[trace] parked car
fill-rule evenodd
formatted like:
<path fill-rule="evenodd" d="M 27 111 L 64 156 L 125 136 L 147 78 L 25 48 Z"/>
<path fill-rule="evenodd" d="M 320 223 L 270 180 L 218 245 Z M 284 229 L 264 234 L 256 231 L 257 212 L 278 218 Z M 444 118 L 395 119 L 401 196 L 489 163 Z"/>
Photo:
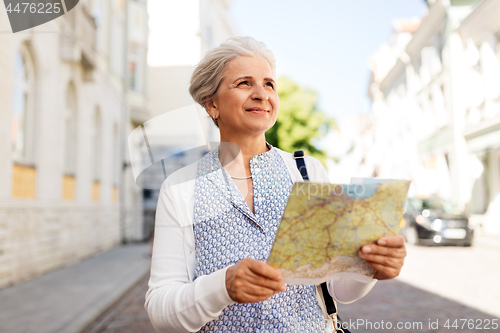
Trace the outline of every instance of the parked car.
<path fill-rule="evenodd" d="M 400 232 L 409 244 L 436 245 L 453 245 L 472 246 L 474 235 L 474 226 L 466 215 L 450 202 L 436 197 L 429 198 L 409 198 L 406 204 Z"/>

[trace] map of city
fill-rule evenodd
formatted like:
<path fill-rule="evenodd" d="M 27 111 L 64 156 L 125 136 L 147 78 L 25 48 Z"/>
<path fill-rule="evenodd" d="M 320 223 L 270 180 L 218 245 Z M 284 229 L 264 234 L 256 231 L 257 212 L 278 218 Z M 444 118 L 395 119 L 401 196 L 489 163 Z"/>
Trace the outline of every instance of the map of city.
<path fill-rule="evenodd" d="M 357 255 L 362 245 L 375 242 L 380 237 L 397 234 L 402 216 L 410 181 L 400 180 L 360 179 L 357 184 L 337 185 L 305 182 L 294 184 L 267 263 L 282 272 L 284 282 L 291 284 L 319 284 L 338 276 L 347 275 L 360 281 L 369 281 L 376 271 Z"/>

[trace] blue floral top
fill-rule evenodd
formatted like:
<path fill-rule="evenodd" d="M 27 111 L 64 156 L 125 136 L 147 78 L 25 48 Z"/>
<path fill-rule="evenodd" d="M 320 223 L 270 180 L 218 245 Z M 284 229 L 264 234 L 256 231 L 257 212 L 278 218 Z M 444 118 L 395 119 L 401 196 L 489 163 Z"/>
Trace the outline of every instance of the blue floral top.
<path fill-rule="evenodd" d="M 270 150 L 252 158 L 250 162 L 254 192 L 254 214 L 250 209 L 228 173 L 220 163 L 217 149 L 205 155 L 198 165 L 197 177 L 195 182 L 194 231 L 196 252 L 195 267 L 195 278 L 212 273 L 246 258 L 266 260 L 270 252 L 292 185 L 292 181 L 285 164 L 278 151 L 270 146 Z M 263 302 L 244 304 L 234 304 L 226 307 L 218 318 L 206 324 L 199 332 L 324 332 L 324 318 L 316 299 L 315 286 L 289 285 L 286 292 L 279 293 Z"/>

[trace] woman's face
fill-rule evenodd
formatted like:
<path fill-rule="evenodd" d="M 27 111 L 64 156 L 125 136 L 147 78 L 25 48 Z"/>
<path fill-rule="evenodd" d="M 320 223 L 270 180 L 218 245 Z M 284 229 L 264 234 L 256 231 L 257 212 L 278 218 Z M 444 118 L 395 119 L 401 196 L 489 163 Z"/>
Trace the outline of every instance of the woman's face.
<path fill-rule="evenodd" d="M 217 98 L 212 102 L 207 104 L 207 109 L 212 117 L 218 118 L 218 122 L 221 133 L 233 133 L 240 135 L 245 133 L 252 134 L 262 134 L 274 125 L 277 119 L 279 104 L 279 99 L 276 88 L 276 83 L 270 65 L 266 59 L 260 56 L 254 57 L 240 56 L 230 61 L 226 66 L 224 79 L 222 80 Z"/>

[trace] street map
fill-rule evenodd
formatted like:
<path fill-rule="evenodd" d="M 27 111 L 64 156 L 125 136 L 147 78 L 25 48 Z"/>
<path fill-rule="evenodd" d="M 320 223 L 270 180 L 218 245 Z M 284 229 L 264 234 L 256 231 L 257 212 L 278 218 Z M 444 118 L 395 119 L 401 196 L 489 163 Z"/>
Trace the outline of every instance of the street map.
<path fill-rule="evenodd" d="M 357 255 L 362 245 L 374 242 L 383 236 L 397 235 L 402 217 L 410 181 L 398 180 L 358 179 L 357 183 L 340 185 L 305 182 L 295 183 L 291 193 L 267 263 L 282 272 L 284 282 L 291 284 L 318 284 L 331 279 L 345 275 L 362 282 L 366 282 L 372 279 L 376 271 Z"/>

